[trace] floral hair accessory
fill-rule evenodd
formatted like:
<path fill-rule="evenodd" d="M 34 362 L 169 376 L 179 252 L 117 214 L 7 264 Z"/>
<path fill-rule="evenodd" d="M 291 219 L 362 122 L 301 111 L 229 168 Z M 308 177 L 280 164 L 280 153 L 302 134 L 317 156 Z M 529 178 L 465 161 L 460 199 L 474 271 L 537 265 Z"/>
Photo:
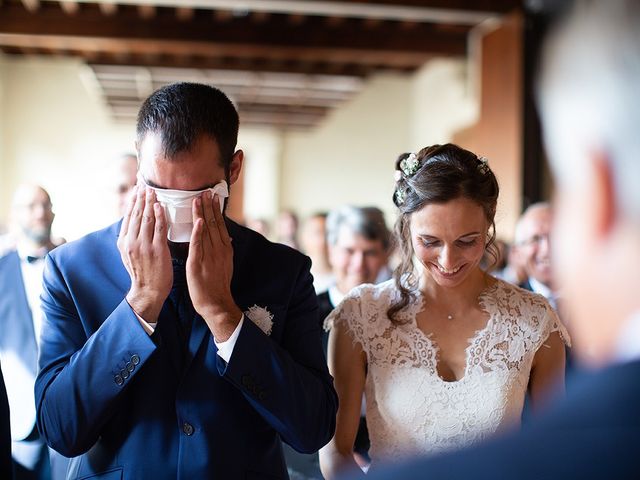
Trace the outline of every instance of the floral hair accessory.
<path fill-rule="evenodd" d="M 273 323 L 273 315 L 266 308 L 255 305 L 244 312 L 244 315 L 257 325 L 266 335 L 271 335 Z"/>
<path fill-rule="evenodd" d="M 488 158 L 482 156 L 477 158 L 479 162 L 477 166 L 478 170 L 483 174 L 487 174 L 490 170 L 490 168 L 488 164 Z"/>
<path fill-rule="evenodd" d="M 403 159 L 400 163 L 400 168 L 406 176 L 412 176 L 417 172 L 420 167 L 420 163 L 415 153 L 410 153 L 407 158 Z"/>
<path fill-rule="evenodd" d="M 401 188 L 397 188 L 394 195 L 395 195 L 395 199 L 398 206 L 404 204 L 405 200 L 405 191 Z"/>

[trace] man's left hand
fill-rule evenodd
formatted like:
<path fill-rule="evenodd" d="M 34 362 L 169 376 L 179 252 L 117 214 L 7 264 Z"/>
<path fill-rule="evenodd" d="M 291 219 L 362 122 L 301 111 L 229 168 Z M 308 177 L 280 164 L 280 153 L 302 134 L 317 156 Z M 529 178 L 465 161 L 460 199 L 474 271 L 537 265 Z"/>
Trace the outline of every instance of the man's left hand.
<path fill-rule="evenodd" d="M 242 313 L 233 299 L 230 287 L 233 270 L 233 249 L 219 204 L 220 200 L 218 196 L 209 191 L 204 193 L 193 201 L 192 210 L 194 227 L 192 232 L 186 268 L 187 281 L 189 292 L 194 308 L 204 319 L 217 342 L 224 342 L 230 337 L 241 319 Z"/>

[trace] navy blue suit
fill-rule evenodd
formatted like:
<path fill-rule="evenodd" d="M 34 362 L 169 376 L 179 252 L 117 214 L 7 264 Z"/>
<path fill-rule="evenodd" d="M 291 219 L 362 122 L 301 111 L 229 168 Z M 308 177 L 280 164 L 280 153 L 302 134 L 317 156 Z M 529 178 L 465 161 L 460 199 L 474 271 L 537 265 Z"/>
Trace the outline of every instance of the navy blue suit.
<path fill-rule="evenodd" d="M 611 367 L 598 373 L 584 374 L 576 380 L 566 398 L 545 415 L 534 421 L 521 431 L 463 451 L 430 459 L 418 460 L 400 467 L 379 470 L 366 478 L 372 480 L 392 479 L 415 480 L 419 479 L 474 480 L 514 479 L 521 480 L 598 480 L 611 479 L 620 480 L 640 478 L 640 371 L 640 361 Z"/>
<path fill-rule="evenodd" d="M 234 269 L 231 292 L 242 311 L 255 305 L 266 308 L 273 316 L 273 329 L 269 336 L 246 317 L 229 364 L 219 357 L 210 331 L 200 316 L 193 316 L 187 345 L 180 345 L 176 328 L 177 316 L 169 300 L 165 302 L 154 335 L 147 336 L 125 298 L 131 283 L 116 246 L 120 223 L 55 249 L 47 258 L 42 299 L 44 313 L 40 373 L 36 382 L 38 428 L 51 447 L 68 456 L 80 456 L 72 461 L 68 478 L 181 479 L 287 478 L 280 438 L 299 451 L 312 453 L 329 441 L 334 432 L 337 399 L 322 351 L 309 258 L 287 247 L 271 243 L 256 233 L 228 221 L 234 249 Z M 182 347 L 187 350 L 183 358 L 179 352 Z"/>
<path fill-rule="evenodd" d="M 6 391 L 1 368 L 0 369 L 0 478 L 10 480 L 12 476 L 11 445 L 11 440 L 9 418 L 9 409 Z"/>

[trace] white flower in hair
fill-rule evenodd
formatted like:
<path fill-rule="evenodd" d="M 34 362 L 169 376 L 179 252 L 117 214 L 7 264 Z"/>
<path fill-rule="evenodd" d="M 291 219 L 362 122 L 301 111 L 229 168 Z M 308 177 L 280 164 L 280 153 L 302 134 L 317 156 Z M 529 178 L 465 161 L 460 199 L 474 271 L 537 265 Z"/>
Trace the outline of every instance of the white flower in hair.
<path fill-rule="evenodd" d="M 420 167 L 420 163 L 415 153 L 410 153 L 407 157 L 400 162 L 400 167 L 403 172 L 406 176 L 412 176 L 418 171 Z"/>
<path fill-rule="evenodd" d="M 490 168 L 488 165 L 488 160 L 486 157 L 480 156 L 481 157 L 477 157 L 480 163 L 478 165 L 478 170 L 483 174 L 485 174 L 489 172 Z"/>
<path fill-rule="evenodd" d="M 243 313 L 248 318 L 254 323 L 267 335 L 271 335 L 272 331 L 273 321 L 273 315 L 266 308 L 255 305 Z"/>

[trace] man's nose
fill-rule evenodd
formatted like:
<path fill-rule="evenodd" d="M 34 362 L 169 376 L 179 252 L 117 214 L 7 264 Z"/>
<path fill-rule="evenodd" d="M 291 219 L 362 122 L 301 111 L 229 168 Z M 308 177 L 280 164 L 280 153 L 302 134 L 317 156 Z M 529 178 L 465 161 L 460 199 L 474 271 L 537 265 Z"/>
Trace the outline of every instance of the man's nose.
<path fill-rule="evenodd" d="M 361 270 L 364 268 L 365 264 L 365 257 L 364 252 L 355 252 L 352 254 L 351 261 L 351 267 L 357 270 Z"/>
<path fill-rule="evenodd" d="M 550 235 L 546 234 L 545 235 L 541 235 L 539 238 L 538 245 L 538 249 L 539 253 L 544 254 L 548 254 L 550 249 L 550 241 L 549 236 Z"/>

